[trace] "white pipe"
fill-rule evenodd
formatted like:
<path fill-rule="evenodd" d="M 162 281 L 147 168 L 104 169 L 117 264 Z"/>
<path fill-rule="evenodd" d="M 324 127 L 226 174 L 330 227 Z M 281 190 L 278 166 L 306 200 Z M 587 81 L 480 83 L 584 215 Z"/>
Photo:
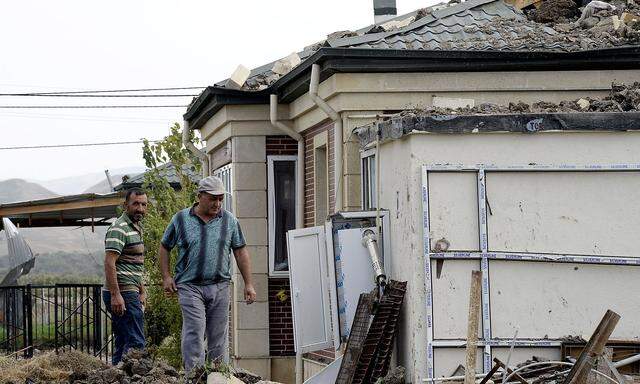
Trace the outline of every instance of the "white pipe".
<path fill-rule="evenodd" d="M 309 88 L 309 95 L 314 103 L 334 122 L 334 174 L 335 196 L 335 207 L 334 212 L 340 212 L 343 208 L 343 185 L 342 181 L 343 177 L 343 122 L 339 115 L 325 100 L 318 96 L 318 92 L 320 72 L 320 66 L 317 64 L 312 64 L 311 77 Z"/>
<path fill-rule="evenodd" d="M 614 363 L 613 364 L 614 367 L 617 368 L 627 365 L 628 365 L 635 362 L 640 361 L 640 354 L 638 354 L 633 356 L 632 356 Z"/>
<path fill-rule="evenodd" d="M 204 152 L 196 147 L 190 140 L 190 134 L 191 130 L 188 121 L 184 120 L 183 126 L 182 139 L 183 145 L 191 152 L 201 160 L 203 177 L 209 176 L 210 168 L 208 155 Z"/>
<path fill-rule="evenodd" d="M 296 218 L 296 228 L 300 229 L 304 227 L 304 154 L 304 141 L 303 137 L 285 124 L 278 120 L 277 112 L 278 110 L 278 96 L 273 93 L 270 97 L 270 120 L 271 124 L 298 142 L 296 173 L 296 206 L 295 210 Z"/>

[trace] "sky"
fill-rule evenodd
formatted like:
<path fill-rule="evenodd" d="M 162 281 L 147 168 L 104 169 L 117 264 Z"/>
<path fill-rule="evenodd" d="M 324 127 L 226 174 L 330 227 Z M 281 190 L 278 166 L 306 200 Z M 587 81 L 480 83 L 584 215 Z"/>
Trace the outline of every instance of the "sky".
<path fill-rule="evenodd" d="M 0 93 L 183 87 L 203 87 L 227 78 L 239 64 L 252 68 L 276 60 L 326 38 L 330 32 L 357 29 L 373 23 L 373 0 L 288 0 L 182 1 L 143 0 L 77 1 L 24 0 L 4 3 L 0 18 Z M 157 109 L 0 109 L 0 147 L 133 141 L 143 138 L 158 139 L 168 134 L 170 125 L 181 120 L 186 107 Z M 0 150 L 0 179 L 21 178 L 32 180 L 48 180 L 119 168 L 144 165 L 140 144 L 114 146 L 46 149 Z M 192 98 L 100 99 L 37 98 L 0 96 L 0 106 L 63 105 L 187 105 Z M 432 0 L 396 0 L 399 15 L 439 2 Z M 199 90 L 174 91 L 184 94 L 198 94 Z"/>

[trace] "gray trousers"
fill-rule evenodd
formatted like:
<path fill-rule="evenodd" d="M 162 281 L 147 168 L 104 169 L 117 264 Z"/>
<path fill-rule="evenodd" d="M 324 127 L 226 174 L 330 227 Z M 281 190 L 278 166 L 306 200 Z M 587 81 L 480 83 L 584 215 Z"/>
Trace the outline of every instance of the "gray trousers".
<path fill-rule="evenodd" d="M 178 299 L 183 316 L 181 348 L 184 368 L 187 372 L 196 366 L 202 366 L 205 362 L 205 355 L 204 344 L 206 335 L 207 349 L 206 355 L 207 361 L 221 360 L 229 364 L 228 341 L 228 333 L 230 286 L 229 282 L 223 282 L 215 284 L 202 286 L 190 284 L 178 284 Z"/>

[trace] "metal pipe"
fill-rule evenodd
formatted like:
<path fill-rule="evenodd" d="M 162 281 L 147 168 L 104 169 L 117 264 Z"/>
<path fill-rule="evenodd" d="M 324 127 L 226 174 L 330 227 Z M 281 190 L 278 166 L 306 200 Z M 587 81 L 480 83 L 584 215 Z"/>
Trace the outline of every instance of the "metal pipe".
<path fill-rule="evenodd" d="M 627 365 L 628 365 L 635 362 L 640 361 L 640 354 L 638 354 L 633 356 L 632 356 L 614 363 L 613 364 L 614 367 L 617 368 Z"/>
<path fill-rule="evenodd" d="M 366 230 L 363 232 L 362 243 L 368 250 L 371 260 L 372 267 L 375 275 L 375 280 L 376 284 L 382 287 L 386 286 L 386 275 L 380 259 L 377 242 L 377 237 L 375 233 L 371 230 Z"/>
<path fill-rule="evenodd" d="M 184 146 L 197 157 L 199 158 L 202 164 L 202 171 L 203 177 L 209 176 L 210 169 L 209 168 L 209 159 L 207 154 L 198 148 L 191 142 L 190 135 L 191 130 L 188 121 L 184 120 L 183 126 L 182 137 L 182 141 Z"/>
<path fill-rule="evenodd" d="M 303 137 L 285 124 L 278 120 L 277 112 L 278 108 L 278 96 L 273 93 L 270 97 L 270 121 L 273 126 L 286 134 L 298 142 L 296 173 L 296 206 L 295 210 L 296 224 L 296 228 L 301 229 L 304 225 L 303 214 L 304 216 L 304 141 Z"/>
<path fill-rule="evenodd" d="M 343 208 L 343 183 L 341 182 L 343 178 L 343 122 L 338 113 L 323 99 L 318 95 L 320 68 L 319 64 L 312 64 L 311 77 L 309 88 L 309 95 L 314 103 L 334 122 L 334 174 L 335 196 L 335 206 L 334 212 L 340 212 Z"/>

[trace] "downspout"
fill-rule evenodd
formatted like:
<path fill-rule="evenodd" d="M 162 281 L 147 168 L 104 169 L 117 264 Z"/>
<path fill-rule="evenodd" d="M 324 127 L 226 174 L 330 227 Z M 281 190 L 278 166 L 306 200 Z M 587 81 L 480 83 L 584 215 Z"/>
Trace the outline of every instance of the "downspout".
<path fill-rule="evenodd" d="M 343 210 L 343 185 L 342 181 L 343 175 L 343 122 L 339 115 L 325 100 L 318 96 L 318 92 L 320 73 L 320 67 L 317 63 L 312 65 L 311 78 L 309 88 L 309 95 L 318 108 L 320 108 L 334 123 L 334 175 L 335 197 L 335 202 L 334 213 Z"/>
<path fill-rule="evenodd" d="M 209 176 L 210 169 L 209 168 L 209 159 L 206 153 L 199 149 L 191 142 L 190 138 L 190 134 L 191 130 L 188 121 L 184 120 L 183 126 L 182 137 L 182 141 L 184 146 L 197 157 L 201 160 L 203 177 Z"/>
<path fill-rule="evenodd" d="M 296 228 L 300 229 L 304 227 L 304 217 L 303 219 L 304 211 L 304 142 L 303 137 L 285 124 L 279 121 L 277 116 L 278 104 L 278 96 L 273 93 L 270 97 L 270 121 L 273 126 L 292 138 L 298 142 L 296 173 L 296 206 L 295 210 L 296 218 Z"/>

